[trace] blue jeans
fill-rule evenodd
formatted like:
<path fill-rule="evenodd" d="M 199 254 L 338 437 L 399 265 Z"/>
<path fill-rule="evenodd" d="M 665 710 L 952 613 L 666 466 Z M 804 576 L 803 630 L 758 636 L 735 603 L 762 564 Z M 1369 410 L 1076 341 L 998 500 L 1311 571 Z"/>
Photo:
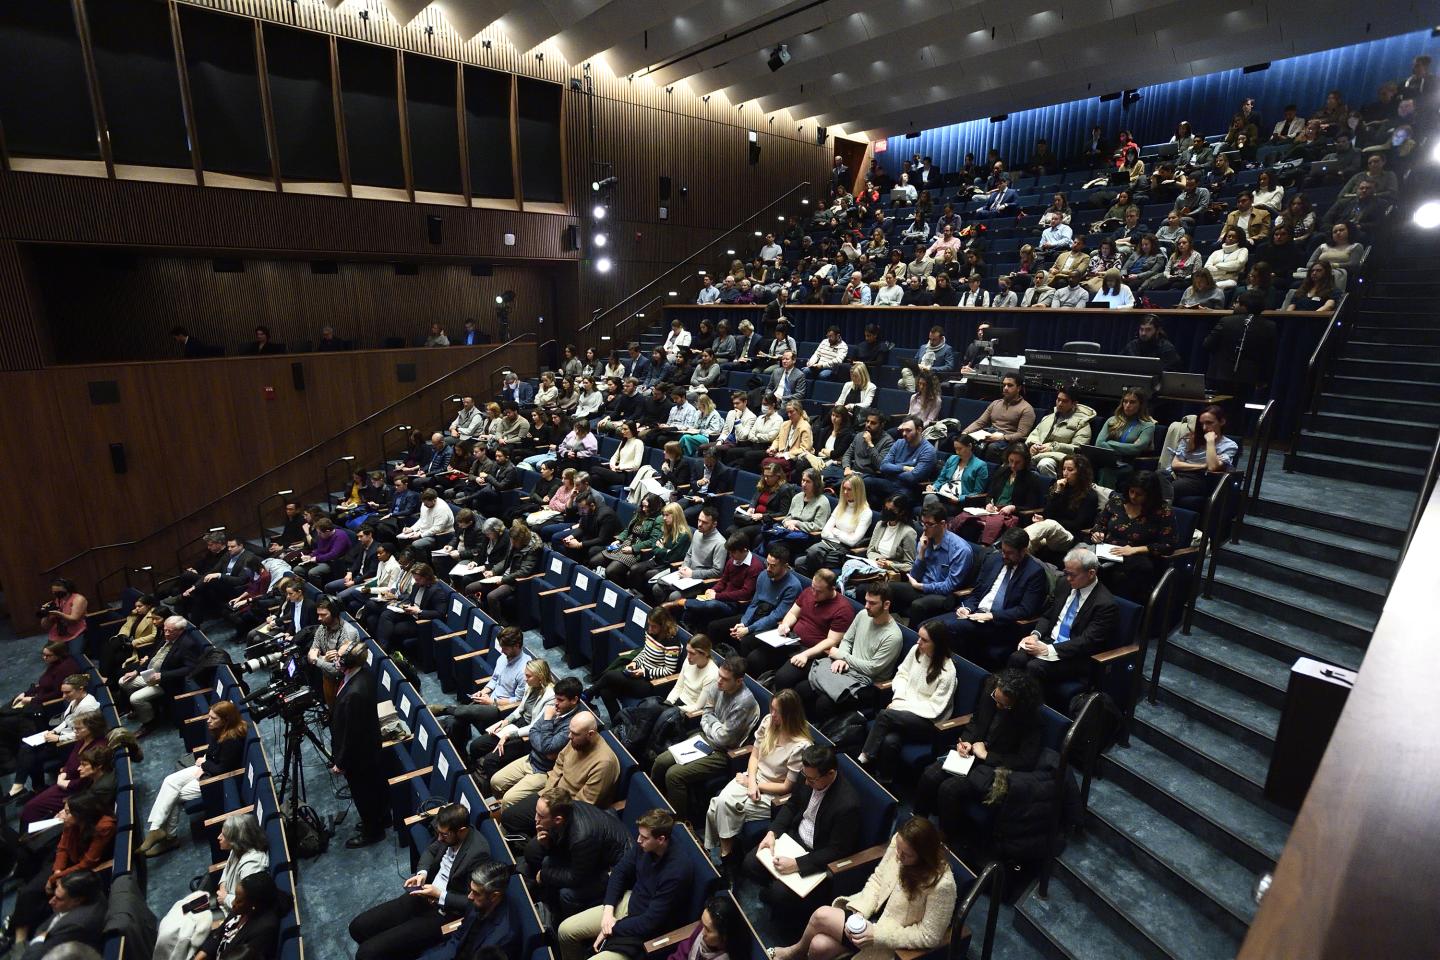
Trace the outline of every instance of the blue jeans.
<path fill-rule="evenodd" d="M 557 458 L 555 452 L 549 451 L 526 458 L 521 462 L 520 466 L 525 469 L 538 470 L 540 464 L 549 461 L 553 461 Z"/>
<path fill-rule="evenodd" d="M 714 620 L 720 618 L 733 616 L 741 611 L 741 606 L 727 601 L 712 600 L 704 601 L 691 599 L 687 601 L 683 611 L 683 619 L 692 626 L 698 626 Z"/>

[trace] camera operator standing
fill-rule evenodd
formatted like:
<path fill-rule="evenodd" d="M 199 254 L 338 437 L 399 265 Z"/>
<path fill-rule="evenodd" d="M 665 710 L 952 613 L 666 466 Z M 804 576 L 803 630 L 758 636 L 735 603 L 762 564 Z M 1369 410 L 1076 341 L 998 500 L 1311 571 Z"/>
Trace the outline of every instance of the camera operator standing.
<path fill-rule="evenodd" d="M 385 834 L 386 785 L 381 771 L 382 749 L 373 675 L 366 667 L 368 652 L 365 647 L 356 645 L 339 654 L 338 662 L 343 674 L 330 716 L 332 740 L 332 772 L 345 776 L 360 819 L 356 834 L 346 841 L 345 847 L 352 849 L 371 845 L 383 839 Z"/>
<path fill-rule="evenodd" d="M 359 634 L 354 626 L 342 619 L 340 602 L 333 597 L 322 597 L 316 604 L 317 623 L 307 657 L 309 662 L 320 672 L 324 698 L 327 705 L 334 704 L 343 673 L 340 663 L 340 656 L 344 650 L 360 644 Z"/>

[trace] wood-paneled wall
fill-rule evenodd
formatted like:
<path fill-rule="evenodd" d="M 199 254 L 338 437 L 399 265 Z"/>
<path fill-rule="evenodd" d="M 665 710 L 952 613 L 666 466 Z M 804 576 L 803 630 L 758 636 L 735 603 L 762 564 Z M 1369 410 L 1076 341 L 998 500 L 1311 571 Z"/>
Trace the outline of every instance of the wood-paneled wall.
<path fill-rule="evenodd" d="M 42 594 L 44 570 L 90 547 L 149 537 L 136 548 L 102 551 L 64 571 L 86 587 L 124 563 L 170 569 L 177 546 L 213 525 L 230 524 L 252 533 L 257 500 L 277 489 L 291 488 L 314 497 L 320 495 L 323 463 L 351 452 L 366 463 L 379 461 L 381 429 L 400 422 L 435 429 L 453 406 L 443 398 L 458 391 L 490 396 L 499 389 L 496 374 L 504 365 L 534 373 L 534 342 L 510 346 L 338 353 L 272 357 L 87 365 L 0 374 L 0 389 L 10 402 L 0 424 L 0 475 L 13 495 L 0 499 L 0 578 L 17 625 L 24 629 Z M 109 380 L 118 387 L 119 403 L 92 405 L 90 383 Z M 152 533 L 237 488 L 236 492 L 162 537 Z M 110 444 L 124 443 L 127 473 L 112 470 Z M 303 363 L 305 390 L 293 388 L 291 363 Z M 376 422 L 355 426 L 396 401 L 404 401 Z M 397 366 L 414 365 L 414 382 L 400 382 Z M 279 470 L 271 469 L 312 448 L 313 452 Z"/>
<path fill-rule="evenodd" d="M 497 266 L 490 277 L 474 276 L 466 265 L 420 263 L 416 275 L 400 275 L 389 262 L 339 262 L 336 274 L 314 273 L 308 260 L 243 260 L 244 272 L 216 272 L 211 259 L 143 256 L 101 249 L 42 246 L 29 249 L 55 363 L 89 363 L 177 357 L 180 349 L 168 335 L 174 325 L 184 325 L 199 342 L 224 347 L 231 356 L 252 340 L 255 326 L 268 325 L 273 339 L 298 351 L 304 341 L 318 341 L 322 326 L 329 325 L 358 348 L 379 348 L 386 337 L 401 337 L 408 343 L 427 335 L 432 322 L 440 322 L 453 341 L 458 342 L 465 318 L 472 317 L 498 342 L 494 297 L 506 291 L 515 292 L 508 337 L 535 332 L 537 317 L 554 317 L 554 267 Z"/>

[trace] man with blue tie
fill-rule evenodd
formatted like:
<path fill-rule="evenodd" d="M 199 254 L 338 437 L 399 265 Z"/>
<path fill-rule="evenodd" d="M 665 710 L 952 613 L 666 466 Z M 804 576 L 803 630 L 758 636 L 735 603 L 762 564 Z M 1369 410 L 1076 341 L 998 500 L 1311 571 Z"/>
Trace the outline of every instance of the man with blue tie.
<path fill-rule="evenodd" d="M 1011 650 L 1020 631 L 1017 622 L 1037 617 L 1044 607 L 1049 590 L 1049 583 L 1042 564 L 1029 553 L 1030 537 L 1024 529 L 1013 528 L 1003 534 L 999 542 L 999 551 L 990 555 L 983 565 L 974 588 L 954 613 L 943 617 L 952 628 L 956 652 L 977 663 L 987 664 L 1006 657 L 1005 651 Z"/>
<path fill-rule="evenodd" d="M 1021 640 L 1015 653 L 1009 657 L 1008 667 L 1023 670 L 1042 683 L 1084 676 L 1089 672 L 1091 655 L 1114 647 L 1118 612 L 1113 596 L 1098 580 L 1099 560 L 1095 553 L 1086 548 L 1074 548 L 1065 556 L 1063 576 L 1069 588 L 1059 594 L 1049 612 L 1037 624 L 1035 630 Z"/>
<path fill-rule="evenodd" d="M 776 398 L 778 407 L 792 399 L 804 399 L 806 390 L 806 378 L 804 370 L 797 366 L 795 354 L 787 349 L 780 357 L 780 366 L 772 374 L 767 390 L 768 394 Z"/>
<path fill-rule="evenodd" d="M 984 218 L 1001 216 L 1016 213 L 1015 206 L 1018 199 L 1018 194 L 1010 185 L 1009 177 L 1001 176 L 997 188 L 993 194 L 991 200 L 985 204 L 976 212 L 976 216 Z"/>

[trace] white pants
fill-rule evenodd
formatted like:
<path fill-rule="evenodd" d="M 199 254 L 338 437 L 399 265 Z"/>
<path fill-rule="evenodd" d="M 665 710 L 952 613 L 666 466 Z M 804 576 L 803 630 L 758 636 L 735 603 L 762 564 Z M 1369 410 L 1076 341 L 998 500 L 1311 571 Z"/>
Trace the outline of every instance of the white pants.
<path fill-rule="evenodd" d="M 173 772 L 166 776 L 158 792 L 148 819 L 149 830 L 163 829 L 173 837 L 178 826 L 180 804 L 199 797 L 201 792 L 199 781 L 203 776 L 198 764 Z"/>
<path fill-rule="evenodd" d="M 1057 552 L 1067 550 L 1074 542 L 1074 536 L 1058 522 L 1048 518 L 1033 523 L 1024 529 L 1029 536 L 1032 550 L 1039 549 L 1049 549 Z"/>
<path fill-rule="evenodd" d="M 159 923 L 156 946 L 153 955 L 153 960 L 190 960 L 198 952 L 210 933 L 212 924 L 215 919 L 224 917 L 223 912 L 206 910 L 198 913 L 185 913 L 182 909 L 183 899 L 174 904 Z"/>
<path fill-rule="evenodd" d="M 165 694 L 161 684 L 150 685 L 144 681 L 142 673 L 133 678 L 124 687 L 128 691 L 131 710 L 136 720 L 143 725 L 151 723 L 154 719 L 158 700 Z"/>
<path fill-rule="evenodd" d="M 720 839 L 732 839 L 738 835 L 747 821 L 769 819 L 772 813 L 772 807 L 766 794 L 758 801 L 751 800 L 747 791 L 737 780 L 731 779 L 721 790 L 719 794 L 710 801 L 706 816 L 705 843 L 708 848 L 718 847 Z"/>

